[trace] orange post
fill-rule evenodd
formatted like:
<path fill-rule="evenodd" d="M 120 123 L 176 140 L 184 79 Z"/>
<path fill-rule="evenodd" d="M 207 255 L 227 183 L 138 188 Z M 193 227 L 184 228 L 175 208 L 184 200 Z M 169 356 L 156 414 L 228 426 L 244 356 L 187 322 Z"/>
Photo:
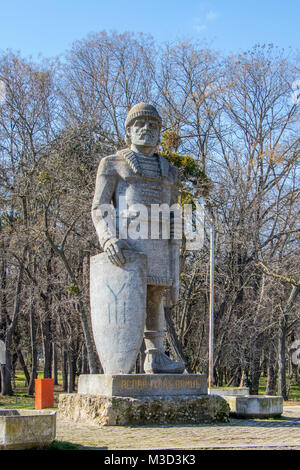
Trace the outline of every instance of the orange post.
<path fill-rule="evenodd" d="M 52 377 L 47 379 L 35 379 L 35 409 L 52 408 L 54 407 L 54 382 Z"/>

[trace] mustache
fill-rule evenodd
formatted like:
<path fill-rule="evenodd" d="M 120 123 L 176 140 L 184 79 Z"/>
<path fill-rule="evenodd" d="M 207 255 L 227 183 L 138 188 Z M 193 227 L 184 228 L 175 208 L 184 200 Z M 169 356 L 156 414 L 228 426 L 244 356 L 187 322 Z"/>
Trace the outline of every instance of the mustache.
<path fill-rule="evenodd" d="M 152 132 L 150 131 L 142 131 L 144 132 L 140 132 L 139 135 L 141 136 L 152 135 Z"/>

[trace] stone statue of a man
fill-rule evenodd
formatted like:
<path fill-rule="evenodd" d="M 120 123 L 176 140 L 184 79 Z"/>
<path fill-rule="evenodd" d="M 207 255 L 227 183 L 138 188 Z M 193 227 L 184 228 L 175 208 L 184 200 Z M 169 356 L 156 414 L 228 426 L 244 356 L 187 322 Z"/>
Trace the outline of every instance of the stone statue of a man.
<path fill-rule="evenodd" d="M 178 269 L 180 240 L 176 240 L 172 233 L 172 222 L 160 228 L 159 236 L 153 237 L 153 233 L 148 229 L 145 237 L 129 236 L 123 237 L 120 228 L 120 223 L 126 219 L 126 223 L 133 226 L 136 219 L 141 224 L 141 212 L 150 221 L 150 207 L 164 204 L 171 206 L 177 203 L 178 191 L 178 170 L 163 157 L 154 151 L 160 140 L 161 118 L 153 105 L 143 103 L 139 103 L 130 110 L 125 123 L 126 139 L 130 147 L 102 159 L 100 163 L 97 175 L 95 192 L 92 209 L 92 217 L 101 246 L 111 262 L 118 267 L 126 266 L 126 257 L 123 250 L 133 250 L 147 255 L 147 286 L 146 317 L 144 333 L 146 352 L 144 367 L 146 373 L 182 373 L 185 367 L 183 363 L 173 361 L 165 354 L 163 345 L 164 333 L 164 319 L 163 296 L 165 290 L 170 288 L 170 296 L 174 303 L 178 294 L 179 274 Z M 110 215 L 103 209 L 113 203 L 116 215 Z M 169 231 L 168 236 L 161 236 L 162 232 L 166 227 Z M 146 208 L 146 214 L 141 209 Z M 116 226 L 116 230 L 111 229 Z"/>

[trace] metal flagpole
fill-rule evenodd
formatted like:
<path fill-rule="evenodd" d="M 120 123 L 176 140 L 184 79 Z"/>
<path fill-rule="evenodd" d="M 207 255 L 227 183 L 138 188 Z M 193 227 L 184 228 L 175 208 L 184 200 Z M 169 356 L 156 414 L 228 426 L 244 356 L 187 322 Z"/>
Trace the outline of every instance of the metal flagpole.
<path fill-rule="evenodd" d="M 210 291 L 209 314 L 209 366 L 208 383 L 208 387 L 213 387 L 214 377 L 214 227 L 213 222 L 214 221 L 210 220 Z"/>
<path fill-rule="evenodd" d="M 203 209 L 203 214 L 208 220 L 210 236 L 209 235 L 210 243 L 210 254 L 209 258 L 210 268 L 210 278 L 209 307 L 209 359 L 208 382 L 208 387 L 213 387 L 214 381 L 214 253 L 215 237 L 214 216 L 207 210 L 206 210 L 204 202 L 202 202 L 201 205 Z"/>

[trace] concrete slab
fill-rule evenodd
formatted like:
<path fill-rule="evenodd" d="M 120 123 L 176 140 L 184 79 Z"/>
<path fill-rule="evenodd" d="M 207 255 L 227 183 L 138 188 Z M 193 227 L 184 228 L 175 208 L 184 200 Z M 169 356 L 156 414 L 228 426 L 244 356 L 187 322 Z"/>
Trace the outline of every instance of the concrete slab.
<path fill-rule="evenodd" d="M 283 412 L 283 398 L 276 396 L 259 396 L 250 395 L 246 396 L 222 396 L 226 400 L 230 407 L 230 416 L 249 418 L 267 418 L 271 417 L 280 416 Z"/>
<path fill-rule="evenodd" d="M 119 374 L 114 375 L 104 374 L 85 374 L 79 376 L 78 387 L 78 394 L 85 395 L 97 395 L 109 397 L 117 396 L 120 397 L 149 397 L 160 396 L 164 397 L 173 396 L 191 396 L 207 395 L 207 378 L 205 374 Z"/>

